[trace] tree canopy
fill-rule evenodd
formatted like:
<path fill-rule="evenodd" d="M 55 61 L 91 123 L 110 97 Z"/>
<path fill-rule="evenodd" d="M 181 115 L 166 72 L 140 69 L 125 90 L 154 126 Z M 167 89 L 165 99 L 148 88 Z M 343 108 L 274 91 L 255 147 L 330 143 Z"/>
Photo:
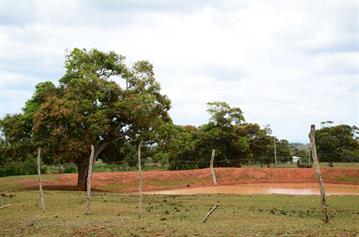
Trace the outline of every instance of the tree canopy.
<path fill-rule="evenodd" d="M 139 135 L 145 140 L 151 137 L 151 133 L 162 122 L 170 121 L 168 113 L 170 102 L 166 96 L 161 94 L 159 85 L 154 78 L 153 66 L 146 61 L 139 61 L 128 67 L 124 61 L 124 57 L 113 52 L 106 53 L 95 49 L 89 50 L 76 48 L 66 57 L 65 64 L 66 72 L 59 82 L 58 86 L 50 82 L 39 83 L 33 96 L 26 104 L 21 115 L 9 115 L 2 120 L 2 129 L 5 136 L 5 142 L 11 143 L 14 139 L 17 146 L 22 146 L 20 140 L 26 140 L 25 144 L 33 147 L 42 147 L 46 163 L 63 162 L 73 162 L 77 164 L 79 173 L 78 185 L 80 189 L 85 188 L 90 147 L 92 145 L 96 147 L 95 157 L 97 157 L 108 144 L 121 140 L 135 141 Z M 122 88 L 118 81 L 123 81 L 126 86 Z M 16 127 L 11 127 L 10 123 Z"/>
<path fill-rule="evenodd" d="M 359 161 L 359 140 L 357 135 L 359 130 L 356 126 L 342 125 L 338 125 L 336 126 L 330 126 L 324 127 L 316 131 L 315 138 L 316 140 L 318 157 L 321 161 L 344 162 L 344 161 L 348 162 Z"/>

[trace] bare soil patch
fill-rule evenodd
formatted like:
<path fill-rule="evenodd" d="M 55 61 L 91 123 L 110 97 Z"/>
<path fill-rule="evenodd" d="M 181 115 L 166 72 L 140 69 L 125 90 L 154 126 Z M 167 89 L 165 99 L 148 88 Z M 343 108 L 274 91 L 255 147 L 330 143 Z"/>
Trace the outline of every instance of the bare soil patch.
<path fill-rule="evenodd" d="M 241 184 L 290 183 L 294 184 L 307 183 L 317 183 L 313 169 L 285 168 L 216 168 L 217 181 L 219 186 L 237 185 Z M 213 186 L 210 169 L 196 169 L 194 170 L 166 171 L 147 171 L 143 173 L 144 183 L 144 191 L 154 191 L 176 189 Z M 111 172 L 109 173 L 97 172 L 93 174 L 93 186 L 95 190 L 114 192 L 136 192 L 137 188 L 138 176 L 137 172 Z M 342 184 L 359 185 L 359 169 L 325 168 L 321 169 L 325 184 Z M 54 175 L 49 179 L 44 181 L 44 188 L 48 190 L 76 190 L 77 174 L 64 174 L 60 175 Z M 37 187 L 37 181 L 33 179 L 20 179 L 19 182 L 24 189 L 33 189 Z"/>

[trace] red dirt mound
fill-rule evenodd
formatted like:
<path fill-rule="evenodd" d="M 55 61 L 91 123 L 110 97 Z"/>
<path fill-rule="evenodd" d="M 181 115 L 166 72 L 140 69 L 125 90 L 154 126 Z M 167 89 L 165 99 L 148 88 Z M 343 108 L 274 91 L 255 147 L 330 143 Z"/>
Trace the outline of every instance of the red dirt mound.
<path fill-rule="evenodd" d="M 218 185 L 231 185 L 257 183 L 317 183 L 313 169 L 285 168 L 216 168 L 216 172 Z M 168 171 L 147 171 L 143 173 L 144 184 L 143 191 L 152 191 L 172 189 L 177 189 L 189 187 L 199 187 L 212 185 L 212 181 L 210 169 L 198 169 L 194 170 Z M 100 191 L 127 192 L 136 192 L 137 188 L 138 176 L 137 172 L 113 172 L 109 173 L 97 172 L 93 174 L 93 189 Z M 323 168 L 321 170 L 325 183 L 350 184 L 359 185 L 359 169 Z M 56 175 L 50 180 L 44 182 L 44 188 L 48 190 L 52 189 L 67 190 L 75 190 L 77 174 L 65 174 L 61 175 Z M 21 182 L 27 189 L 36 188 L 37 184 L 36 180 L 22 180 Z"/>

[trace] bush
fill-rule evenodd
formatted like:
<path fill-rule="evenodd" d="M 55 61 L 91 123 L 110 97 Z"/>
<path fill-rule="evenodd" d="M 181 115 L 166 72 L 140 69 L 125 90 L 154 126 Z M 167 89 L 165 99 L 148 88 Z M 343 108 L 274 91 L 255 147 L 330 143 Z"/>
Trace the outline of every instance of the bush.
<path fill-rule="evenodd" d="M 167 165 L 169 161 L 170 157 L 170 155 L 168 153 L 164 152 L 160 152 L 162 151 L 155 153 L 153 157 L 153 161 L 156 162 L 160 163 L 161 165 L 162 166 Z"/>
<path fill-rule="evenodd" d="M 71 163 L 67 164 L 65 164 L 63 165 L 64 169 L 63 168 L 63 173 L 77 173 L 77 166 L 75 164 Z"/>
<path fill-rule="evenodd" d="M 28 157 L 25 161 L 19 161 L 7 162 L 1 165 L 0 170 L 0 177 L 8 176 L 21 175 L 30 175 L 37 174 L 36 158 L 29 156 Z M 46 171 L 46 167 L 42 167 L 40 172 L 45 173 Z"/>

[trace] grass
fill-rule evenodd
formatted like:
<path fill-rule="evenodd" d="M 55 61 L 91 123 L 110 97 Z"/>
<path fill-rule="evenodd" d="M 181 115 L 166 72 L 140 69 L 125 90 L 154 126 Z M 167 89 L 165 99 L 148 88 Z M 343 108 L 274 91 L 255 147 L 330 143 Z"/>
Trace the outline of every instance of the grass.
<path fill-rule="evenodd" d="M 359 177 L 357 176 L 347 176 L 343 177 L 338 177 L 336 180 L 340 182 L 350 183 L 359 184 Z"/>
<path fill-rule="evenodd" d="M 319 196 L 254 195 L 245 196 L 237 195 L 210 195 L 176 196 L 149 195 L 144 197 L 144 210 L 143 217 L 139 219 L 137 210 L 138 196 L 114 193 L 94 193 L 92 204 L 93 215 L 88 216 L 83 214 L 85 210 L 84 193 L 76 192 L 45 191 L 45 197 L 48 211 L 43 212 L 38 208 L 37 203 L 39 195 L 36 191 L 24 191 L 22 192 L 4 192 L 0 197 L 0 205 L 11 204 L 8 208 L 0 209 L 0 236 L 29 236 L 38 237 L 47 236 L 148 236 L 327 236 L 359 236 L 359 197 L 351 196 L 330 196 L 328 200 L 330 215 L 330 223 L 325 226 L 320 219 Z M 201 223 L 209 208 L 214 205 L 218 200 L 221 204 L 205 224 Z"/>

